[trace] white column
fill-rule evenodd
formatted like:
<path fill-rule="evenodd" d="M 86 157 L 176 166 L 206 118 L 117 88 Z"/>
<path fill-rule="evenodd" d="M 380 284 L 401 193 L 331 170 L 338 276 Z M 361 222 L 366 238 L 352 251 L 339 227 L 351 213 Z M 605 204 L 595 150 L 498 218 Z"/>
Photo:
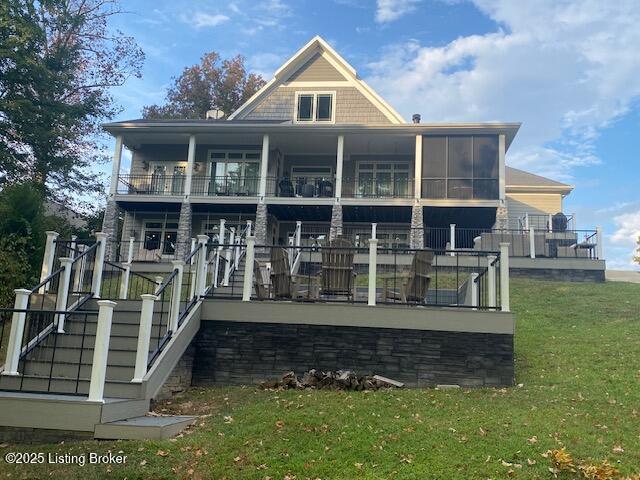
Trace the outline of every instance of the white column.
<path fill-rule="evenodd" d="M 219 240 L 218 238 L 219 245 L 216 249 L 216 252 L 214 268 L 214 284 L 213 282 L 214 287 L 218 288 L 218 281 L 220 257 L 222 252 L 223 247 L 221 246 L 225 244 L 226 231 L 225 233 L 225 227 L 226 219 L 220 219 L 219 236 Z"/>
<path fill-rule="evenodd" d="M 247 220 L 246 225 L 247 223 L 247 227 L 246 236 L 248 236 L 252 234 L 252 222 L 251 220 Z"/>
<path fill-rule="evenodd" d="M 494 263 L 497 257 L 493 255 L 487 255 L 487 283 L 488 303 L 488 307 L 497 307 L 496 282 L 496 276 L 495 267 Z"/>
<path fill-rule="evenodd" d="M 4 369 L 1 375 L 19 375 L 18 368 L 25 325 L 26 316 L 26 312 L 21 312 L 17 311 L 13 313 L 11 327 L 7 346 L 7 350 Z M 16 295 L 14 306 L 14 310 L 27 310 L 29 298 L 31 291 L 26 289 L 17 289 L 13 291 Z"/>
<path fill-rule="evenodd" d="M 530 258 L 534 259 L 536 258 L 535 243 L 535 231 L 533 226 L 529 226 L 529 240 L 530 254 Z"/>
<path fill-rule="evenodd" d="M 506 138 L 504 134 L 500 134 L 498 137 L 499 171 L 499 198 L 503 203 L 506 198 L 506 166 L 505 162 L 506 146 Z"/>
<path fill-rule="evenodd" d="M 141 383 L 147 372 L 147 368 L 149 351 L 150 340 L 152 329 L 154 308 L 155 302 L 159 298 L 151 294 L 141 294 L 142 302 L 138 339 L 137 346 L 136 359 L 134 377 L 131 382 Z"/>
<path fill-rule="evenodd" d="M 456 248 L 455 236 L 456 224 L 450 224 L 450 250 L 455 250 Z M 451 251 L 450 256 L 454 256 L 455 254 L 456 253 L 452 252 Z"/>
<path fill-rule="evenodd" d="M 368 288 L 368 306 L 376 306 L 377 276 L 377 251 L 378 239 L 372 238 L 369 242 L 369 265 Z"/>
<path fill-rule="evenodd" d="M 95 298 L 100 298 L 103 270 L 106 245 L 108 234 L 101 232 L 95 234 L 98 245 L 96 249 L 92 283 L 92 291 Z"/>
<path fill-rule="evenodd" d="M 46 241 L 42 265 L 41 269 L 40 282 L 44 281 L 53 271 L 56 246 L 56 241 L 59 236 L 59 233 L 52 231 L 46 231 Z M 48 286 L 42 286 L 37 293 L 43 294 L 48 290 Z"/>
<path fill-rule="evenodd" d="M 69 292 L 69 287 L 71 283 L 71 275 L 73 259 L 68 257 L 63 257 L 59 259 L 64 270 L 61 273 L 58 285 L 58 289 L 55 307 L 57 311 L 66 311 Z M 60 313 L 56 315 L 57 333 L 64 333 L 64 328 L 65 314 Z"/>
<path fill-rule="evenodd" d="M 552 233 L 553 232 L 552 215 L 553 214 L 548 214 L 548 221 L 547 219 L 548 227 L 548 231 Z"/>
<path fill-rule="evenodd" d="M 170 329 L 174 334 L 177 330 L 180 311 L 180 303 L 182 292 L 182 284 L 184 269 L 184 260 L 172 260 L 173 270 L 179 270 L 173 281 L 172 295 L 171 302 L 169 324 Z"/>
<path fill-rule="evenodd" d="M 207 244 L 210 238 L 206 235 L 198 235 L 197 239 L 200 250 L 197 256 L 198 256 L 196 266 L 196 296 L 204 295 L 206 288 L 207 267 L 208 263 L 207 260 Z"/>
<path fill-rule="evenodd" d="M 335 193 L 335 197 L 338 199 L 341 198 L 342 184 L 343 169 L 344 151 L 344 135 L 340 135 L 339 134 L 337 144 L 336 169 Z"/>
<path fill-rule="evenodd" d="M 471 306 L 475 308 L 479 307 L 479 293 L 477 281 L 479 275 L 476 271 L 470 274 L 471 290 Z"/>
<path fill-rule="evenodd" d="M 600 260 L 604 259 L 603 246 L 603 234 L 602 227 L 598 226 L 596 228 L 596 253 L 597 259 L 601 259 Z"/>
<path fill-rule="evenodd" d="M 135 237 L 131 236 L 129 239 L 129 245 L 127 257 L 127 263 L 132 263 L 133 259 L 134 249 L 134 245 Z"/>
<path fill-rule="evenodd" d="M 500 285 L 501 311 L 510 311 L 510 299 L 509 276 L 509 243 L 500 242 Z"/>
<path fill-rule="evenodd" d="M 302 222 L 300 221 L 296 221 L 295 243 L 295 246 L 299 248 L 301 245 L 301 234 Z"/>
<path fill-rule="evenodd" d="M 421 199 L 422 173 L 422 159 L 423 139 L 422 135 L 416 135 L 415 144 L 414 169 L 414 199 Z"/>
<path fill-rule="evenodd" d="M 124 270 L 122 274 L 122 280 L 120 286 L 119 299 L 125 300 L 128 298 L 129 282 L 130 277 L 131 263 L 124 263 L 123 266 Z"/>
<path fill-rule="evenodd" d="M 90 384 L 89 389 L 88 401 L 104 402 L 104 390 L 106 375 L 113 310 L 116 305 L 115 302 L 107 300 L 98 300 L 99 310 L 97 324 L 93 359 L 92 363 Z"/>
<path fill-rule="evenodd" d="M 79 291 L 84 281 L 84 273 L 86 261 L 86 257 L 82 257 L 76 267 L 74 274 L 73 284 L 72 291 Z M 81 255 L 85 251 L 86 247 L 85 245 L 78 245 L 79 255 Z"/>
<path fill-rule="evenodd" d="M 245 268 L 243 288 L 243 294 L 242 301 L 246 302 L 250 302 L 253 285 L 253 270 L 254 258 L 255 236 L 247 236 L 247 242 L 245 264 Z"/>
<path fill-rule="evenodd" d="M 112 172 L 110 188 L 109 193 L 111 197 L 116 194 L 117 190 L 119 174 L 120 170 L 123 141 L 122 135 L 117 135 L 115 138 L 115 144 L 113 158 Z"/>
<path fill-rule="evenodd" d="M 196 139 L 195 135 L 190 135 L 189 140 L 187 162 L 185 181 L 184 190 L 184 197 L 188 198 L 191 194 L 192 177 L 195 163 L 196 145 Z"/>
<path fill-rule="evenodd" d="M 224 286 L 228 286 L 229 282 L 230 275 L 231 269 L 231 258 L 233 249 L 233 245 L 235 240 L 235 228 L 231 226 L 230 231 L 229 245 L 225 251 L 225 264 L 223 284 Z"/>
<path fill-rule="evenodd" d="M 259 191 L 259 195 L 262 202 L 266 194 L 266 186 L 268 171 L 269 142 L 269 135 L 265 134 L 263 137 L 262 150 L 261 157 L 260 170 Z"/>
<path fill-rule="evenodd" d="M 529 216 L 528 212 L 525 213 L 525 217 L 524 226 L 525 230 L 528 230 L 529 226 Z"/>

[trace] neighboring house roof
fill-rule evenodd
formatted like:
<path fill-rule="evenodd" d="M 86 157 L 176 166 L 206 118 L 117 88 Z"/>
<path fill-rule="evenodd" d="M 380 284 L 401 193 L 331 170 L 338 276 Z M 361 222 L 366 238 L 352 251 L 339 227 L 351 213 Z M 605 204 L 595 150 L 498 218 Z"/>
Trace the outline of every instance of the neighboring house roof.
<path fill-rule="evenodd" d="M 303 71 L 312 63 L 316 64 L 318 71 L 322 71 L 324 76 L 320 77 L 316 75 L 314 79 L 323 78 L 314 82 L 309 82 L 315 85 L 320 81 L 334 82 L 338 81 L 347 82 L 349 86 L 355 87 L 363 95 L 393 124 L 401 124 L 405 122 L 401 115 L 360 78 L 358 78 L 356 70 L 323 39 L 319 36 L 315 36 L 276 71 L 273 78 L 234 112 L 229 116 L 229 120 L 241 119 L 247 115 L 276 89 L 287 82 L 296 81 L 307 81 Z"/>
<path fill-rule="evenodd" d="M 571 192 L 574 187 L 551 179 L 518 169 L 512 167 L 506 166 L 505 175 L 505 184 L 507 193 L 511 192 L 514 193 L 560 193 L 565 195 Z"/>

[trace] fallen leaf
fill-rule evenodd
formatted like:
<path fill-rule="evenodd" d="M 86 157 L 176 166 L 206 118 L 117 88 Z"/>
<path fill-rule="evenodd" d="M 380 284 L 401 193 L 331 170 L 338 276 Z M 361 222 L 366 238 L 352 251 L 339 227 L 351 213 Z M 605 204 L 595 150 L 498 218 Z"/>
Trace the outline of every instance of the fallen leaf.
<path fill-rule="evenodd" d="M 284 427 L 284 421 L 280 420 L 279 420 L 275 422 L 276 427 L 279 429 L 280 429 Z"/>
<path fill-rule="evenodd" d="M 527 442 L 532 445 L 538 442 L 537 436 L 533 435 L 535 436 L 531 436 L 533 437 L 527 439 Z"/>
<path fill-rule="evenodd" d="M 617 445 L 612 448 L 612 452 L 617 454 L 624 453 L 624 449 L 621 445 Z"/>
<path fill-rule="evenodd" d="M 156 456 L 165 457 L 167 457 L 169 455 L 169 451 L 159 450 L 156 452 Z"/>

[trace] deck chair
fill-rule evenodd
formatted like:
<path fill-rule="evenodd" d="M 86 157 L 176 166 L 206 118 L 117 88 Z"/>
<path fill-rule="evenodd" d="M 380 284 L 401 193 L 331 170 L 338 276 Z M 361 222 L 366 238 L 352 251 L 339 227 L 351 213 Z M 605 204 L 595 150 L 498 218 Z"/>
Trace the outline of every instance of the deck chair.
<path fill-rule="evenodd" d="M 353 247 L 350 241 L 340 238 L 331 241 L 329 246 L 322 249 L 321 253 L 322 257 L 321 283 L 320 292 L 323 295 L 346 296 L 353 300 L 355 297 L 354 251 L 341 249 L 347 247 Z M 331 247 L 336 247 L 341 248 L 335 250 Z"/>
<path fill-rule="evenodd" d="M 256 297 L 261 300 L 268 298 L 267 288 L 265 287 L 261 269 L 259 262 L 256 260 L 254 260 L 253 275 L 253 284 Z"/>
<path fill-rule="evenodd" d="M 409 271 L 408 277 L 402 283 L 399 294 L 399 299 L 397 294 L 389 289 L 389 283 L 394 279 L 390 278 L 384 278 L 383 295 L 384 299 L 400 300 L 403 303 L 426 303 L 426 299 L 430 280 L 429 274 L 431 270 L 434 256 L 434 252 L 430 251 L 420 250 L 414 256 Z"/>
<path fill-rule="evenodd" d="M 289 260 L 287 252 L 284 248 L 271 248 L 271 280 L 272 290 L 274 298 L 292 298 L 297 296 L 297 287 L 291 272 Z"/>

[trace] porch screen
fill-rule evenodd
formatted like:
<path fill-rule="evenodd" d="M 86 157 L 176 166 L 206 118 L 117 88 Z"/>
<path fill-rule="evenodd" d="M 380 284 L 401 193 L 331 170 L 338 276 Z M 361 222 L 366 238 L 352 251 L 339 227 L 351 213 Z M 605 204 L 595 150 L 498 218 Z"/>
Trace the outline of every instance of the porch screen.
<path fill-rule="evenodd" d="M 437 199 L 498 199 L 498 139 L 497 135 L 478 135 L 474 136 L 423 136 L 422 169 L 422 197 Z"/>

